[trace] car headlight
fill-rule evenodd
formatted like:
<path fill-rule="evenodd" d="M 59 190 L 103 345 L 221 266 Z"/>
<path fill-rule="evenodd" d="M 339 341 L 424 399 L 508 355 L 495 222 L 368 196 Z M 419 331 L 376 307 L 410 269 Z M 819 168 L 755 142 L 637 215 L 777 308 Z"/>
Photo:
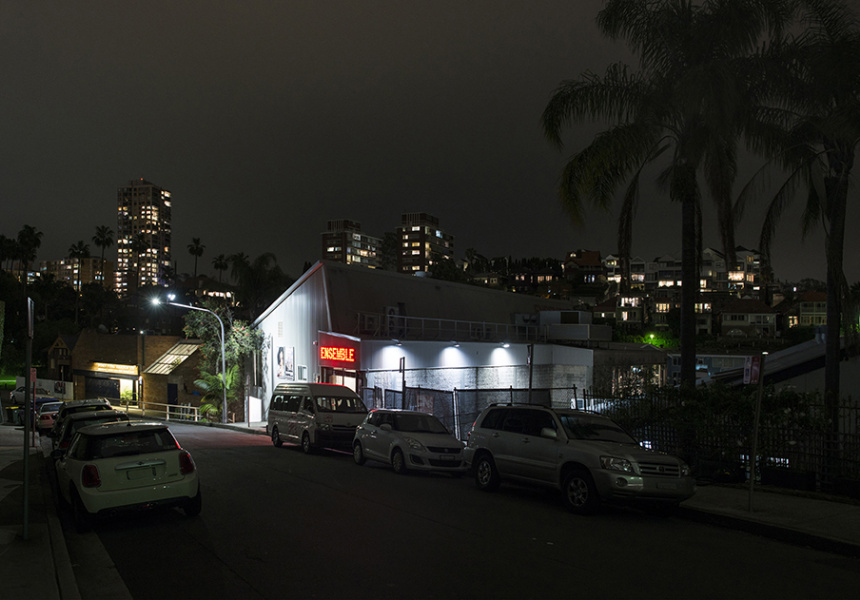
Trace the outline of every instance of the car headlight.
<path fill-rule="evenodd" d="M 601 456 L 600 461 L 601 467 L 608 470 L 620 471 L 630 473 L 636 473 L 632 462 L 625 458 L 610 456 Z"/>
<path fill-rule="evenodd" d="M 411 449 L 418 451 L 424 451 L 425 449 L 423 444 L 416 439 L 409 437 L 404 439 Z"/>
<path fill-rule="evenodd" d="M 326 431 L 331 430 L 332 427 L 331 424 L 325 423 L 323 423 L 318 425 L 318 429 L 322 431 Z"/>
<path fill-rule="evenodd" d="M 681 477 L 687 477 L 691 475 L 691 471 L 689 466 L 685 463 L 681 462 L 679 466 L 680 468 L 680 473 Z"/>

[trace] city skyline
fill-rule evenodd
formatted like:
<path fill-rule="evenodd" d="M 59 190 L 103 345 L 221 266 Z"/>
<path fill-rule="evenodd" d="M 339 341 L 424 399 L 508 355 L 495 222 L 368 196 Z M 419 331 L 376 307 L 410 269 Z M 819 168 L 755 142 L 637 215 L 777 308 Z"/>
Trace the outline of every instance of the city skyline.
<path fill-rule="evenodd" d="M 286 273 L 298 277 L 303 264 L 319 259 L 319 239 L 330 219 L 351 219 L 372 236 L 395 230 L 403 212 L 432 213 L 456 239 L 455 257 L 472 248 L 486 256 L 563 258 L 567 252 L 585 248 L 615 254 L 616 216 L 589 209 L 584 227 L 574 227 L 558 200 L 556 189 L 564 160 L 602 129 L 599 125 L 576 128 L 562 153 L 544 139 L 539 117 L 556 85 L 590 70 L 600 72 L 617 59 L 632 63 L 623 46 L 600 37 L 594 22 L 601 0 L 529 2 L 332 2 L 323 9 L 312 3 L 229 3 L 215 7 L 205 2 L 118 4 L 99 1 L 73 6 L 58 1 L 5 3 L 0 9 L 0 67 L 9 86 L 0 99 L 5 116 L 0 134 L 4 170 L 0 191 L 6 209 L 1 233 L 13 238 L 25 223 L 44 232 L 38 260 L 59 259 L 78 239 L 90 244 L 97 225 L 115 226 L 116 189 L 127 181 L 143 178 L 173 192 L 173 256 L 179 273 L 192 272 L 193 258 L 185 248 L 196 237 L 206 246 L 198 268 L 207 273 L 214 255 L 273 253 Z M 782 280 L 824 279 L 823 233 L 816 229 L 802 245 L 799 206 L 785 216 L 774 246 L 774 270 Z M 680 209 L 654 191 L 642 200 L 633 240 L 633 254 L 647 259 L 680 252 Z M 763 208 L 750 209 L 739 228 L 736 243 L 757 250 Z M 850 235 L 844 251 L 848 283 L 860 280 L 860 239 Z M 718 240 L 711 207 L 705 204 L 705 245 Z M 737 186 L 758 166 L 753 159 L 742 162 Z"/>

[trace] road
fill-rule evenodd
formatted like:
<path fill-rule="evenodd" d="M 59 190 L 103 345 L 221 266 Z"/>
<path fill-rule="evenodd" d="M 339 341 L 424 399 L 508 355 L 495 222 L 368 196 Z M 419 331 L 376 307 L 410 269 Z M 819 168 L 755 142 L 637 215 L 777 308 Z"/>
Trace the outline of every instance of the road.
<path fill-rule="evenodd" d="M 554 493 L 509 486 L 492 495 L 476 491 L 469 477 L 416 474 L 400 476 L 378 463 L 355 466 L 350 455 L 328 452 L 307 456 L 294 447 L 274 448 L 266 437 L 221 429 L 171 425 L 176 437 L 194 456 L 201 474 L 204 505 L 201 516 L 190 520 L 175 510 L 97 524 L 94 532 L 79 536 L 64 516 L 63 525 L 84 600 L 102 598 L 92 552 L 104 547 L 134 599 L 160 598 L 855 598 L 860 587 L 860 570 L 855 560 L 673 517 L 659 517 L 631 509 L 609 508 L 589 518 L 567 514 Z"/>

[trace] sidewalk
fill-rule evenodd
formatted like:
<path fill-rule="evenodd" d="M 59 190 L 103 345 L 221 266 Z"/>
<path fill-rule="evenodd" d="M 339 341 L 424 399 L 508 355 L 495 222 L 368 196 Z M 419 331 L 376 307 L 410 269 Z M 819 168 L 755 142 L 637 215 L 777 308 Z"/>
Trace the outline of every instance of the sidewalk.
<path fill-rule="evenodd" d="M 2 584 L 2 596 L 7 598 L 77 600 L 80 596 L 47 476 L 43 454 L 39 445 L 29 448 L 29 482 L 28 537 L 23 540 L 23 432 L 21 427 L 0 423 L 0 562 L 6 575 Z M 694 497 L 683 503 L 678 517 L 746 531 L 851 557 L 860 557 L 860 504 L 757 488 L 752 495 L 752 511 L 749 510 L 749 489 L 743 486 L 700 485 Z M 254 434 L 265 434 L 264 424 L 214 425 Z"/>

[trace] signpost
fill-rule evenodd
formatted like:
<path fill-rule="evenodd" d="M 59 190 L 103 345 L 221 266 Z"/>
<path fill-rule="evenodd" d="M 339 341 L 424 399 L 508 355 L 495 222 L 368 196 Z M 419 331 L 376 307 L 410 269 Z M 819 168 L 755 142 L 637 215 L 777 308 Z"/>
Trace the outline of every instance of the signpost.
<path fill-rule="evenodd" d="M 25 387 L 23 451 L 23 520 L 22 537 L 25 541 L 29 539 L 28 527 L 29 515 L 29 460 L 28 435 L 31 427 L 33 400 L 31 396 L 31 391 L 35 394 L 35 371 L 32 367 L 32 346 L 34 334 L 34 303 L 32 299 L 27 297 L 27 319 L 28 331 L 26 343 L 26 368 Z"/>

